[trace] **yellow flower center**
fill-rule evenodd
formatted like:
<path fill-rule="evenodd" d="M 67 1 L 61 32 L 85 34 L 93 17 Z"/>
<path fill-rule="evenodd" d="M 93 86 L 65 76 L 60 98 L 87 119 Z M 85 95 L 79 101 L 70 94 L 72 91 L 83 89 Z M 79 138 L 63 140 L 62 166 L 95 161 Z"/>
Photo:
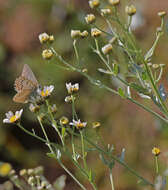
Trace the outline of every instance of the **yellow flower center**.
<path fill-rule="evenodd" d="M 41 96 L 44 97 L 48 96 L 49 95 L 49 91 L 48 90 L 44 91 L 45 90 L 41 91 Z"/>
<path fill-rule="evenodd" d="M 155 147 L 152 149 L 152 153 L 156 156 L 158 156 L 161 152 L 159 148 Z"/>
<path fill-rule="evenodd" d="M 3 163 L 0 167 L 0 175 L 3 176 L 3 177 L 8 175 L 12 168 L 10 164 L 8 163 Z"/>
<path fill-rule="evenodd" d="M 10 122 L 13 123 L 18 119 L 16 116 L 17 115 L 13 115 L 10 119 Z"/>
<path fill-rule="evenodd" d="M 83 128 L 84 126 L 84 124 L 82 123 L 78 123 L 77 126 L 77 128 Z"/>

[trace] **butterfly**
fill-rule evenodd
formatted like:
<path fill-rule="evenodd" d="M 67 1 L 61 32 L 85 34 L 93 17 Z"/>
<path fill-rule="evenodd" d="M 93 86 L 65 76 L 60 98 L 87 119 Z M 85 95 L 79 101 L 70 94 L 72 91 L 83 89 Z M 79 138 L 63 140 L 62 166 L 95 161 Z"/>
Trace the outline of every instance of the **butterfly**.
<path fill-rule="evenodd" d="M 23 70 L 21 76 L 18 77 L 15 81 L 14 86 L 17 93 L 13 98 L 13 101 L 19 103 L 27 103 L 29 100 L 30 95 L 39 87 L 39 85 L 32 71 L 28 65 L 26 63 L 23 68 Z"/>

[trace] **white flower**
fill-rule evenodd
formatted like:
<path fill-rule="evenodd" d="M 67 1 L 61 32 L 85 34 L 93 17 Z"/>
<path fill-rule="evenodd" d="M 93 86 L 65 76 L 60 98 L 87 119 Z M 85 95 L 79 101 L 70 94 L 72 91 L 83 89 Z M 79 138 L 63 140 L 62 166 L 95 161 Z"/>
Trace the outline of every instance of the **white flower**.
<path fill-rule="evenodd" d="M 48 41 L 50 37 L 47 33 L 43 33 L 39 35 L 39 40 L 41 44 L 42 44 Z"/>
<path fill-rule="evenodd" d="M 53 90 L 54 90 L 54 86 L 52 85 L 48 86 L 43 86 L 45 87 L 41 90 L 40 88 L 37 89 L 37 93 L 42 97 L 44 98 L 50 96 Z"/>
<path fill-rule="evenodd" d="M 4 115 L 6 115 L 6 117 L 7 118 L 3 119 L 3 123 L 14 123 L 20 119 L 23 111 L 23 109 L 19 110 L 21 111 L 16 111 L 15 114 L 11 111 L 10 111 Z"/>
<path fill-rule="evenodd" d="M 79 83 L 77 83 L 73 85 L 70 83 L 66 83 L 66 87 L 69 94 L 73 94 L 71 93 L 76 92 L 79 90 Z"/>
<path fill-rule="evenodd" d="M 74 126 L 78 129 L 80 129 L 86 127 L 87 123 L 88 122 L 81 122 L 80 119 L 79 120 L 75 121 L 77 120 L 72 120 L 74 121 L 70 122 L 70 125 Z"/>

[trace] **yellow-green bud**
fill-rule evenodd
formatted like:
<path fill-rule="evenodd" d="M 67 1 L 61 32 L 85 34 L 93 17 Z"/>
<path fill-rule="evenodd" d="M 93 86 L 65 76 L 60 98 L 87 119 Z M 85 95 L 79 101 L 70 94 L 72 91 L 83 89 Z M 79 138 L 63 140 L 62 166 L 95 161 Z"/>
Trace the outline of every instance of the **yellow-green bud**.
<path fill-rule="evenodd" d="M 110 44 L 106 44 L 103 48 L 102 46 L 102 51 L 104 55 L 105 55 L 109 54 L 112 50 L 112 45 Z"/>
<path fill-rule="evenodd" d="M 92 28 L 91 31 L 91 36 L 94 37 L 98 37 L 103 33 L 101 31 L 96 28 Z"/>
<path fill-rule="evenodd" d="M 89 34 L 86 30 L 81 33 L 81 38 L 86 38 Z"/>
<path fill-rule="evenodd" d="M 97 128 L 101 126 L 100 122 L 93 122 L 92 125 L 93 128 Z"/>
<path fill-rule="evenodd" d="M 94 14 L 88 14 L 87 16 L 86 14 L 85 20 L 87 24 L 91 24 L 95 22 L 96 18 Z"/>
<path fill-rule="evenodd" d="M 154 156 L 159 156 L 161 152 L 159 148 L 155 147 L 152 149 L 152 154 L 156 155 Z"/>
<path fill-rule="evenodd" d="M 92 8 L 96 8 L 100 5 L 100 1 L 98 0 L 89 0 L 89 6 Z"/>
<path fill-rule="evenodd" d="M 60 118 L 60 124 L 65 125 L 69 123 L 69 121 L 67 117 L 64 116 Z"/>
<path fill-rule="evenodd" d="M 71 30 L 71 37 L 72 39 L 76 39 L 81 37 L 81 31 L 79 30 Z"/>
<path fill-rule="evenodd" d="M 51 35 L 49 37 L 49 42 L 53 43 L 52 42 L 54 41 L 54 37 L 55 36 Z"/>
<path fill-rule="evenodd" d="M 163 17 L 167 14 L 166 13 L 165 11 L 162 11 L 158 12 L 158 14 L 159 17 Z"/>
<path fill-rule="evenodd" d="M 52 58 L 53 56 L 53 52 L 49 49 L 45 49 L 44 51 L 43 49 L 42 56 L 43 58 L 48 60 Z"/>
<path fill-rule="evenodd" d="M 109 0 L 109 3 L 114 6 L 115 6 L 119 5 L 120 1 L 121 0 Z"/>
<path fill-rule="evenodd" d="M 127 6 L 125 7 L 125 11 L 129 16 L 133 16 L 136 12 L 136 9 L 134 5 L 129 5 L 131 6 Z"/>

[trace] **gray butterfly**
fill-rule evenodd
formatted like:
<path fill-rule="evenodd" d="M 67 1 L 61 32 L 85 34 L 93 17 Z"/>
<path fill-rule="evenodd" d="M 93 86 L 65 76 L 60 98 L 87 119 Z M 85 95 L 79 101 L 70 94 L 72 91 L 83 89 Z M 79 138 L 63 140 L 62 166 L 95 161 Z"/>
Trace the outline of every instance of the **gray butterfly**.
<path fill-rule="evenodd" d="M 32 71 L 28 65 L 26 63 L 23 68 L 23 70 L 21 76 L 20 76 L 16 79 L 14 84 L 15 88 L 15 89 L 17 93 L 13 98 L 13 102 L 14 101 L 18 103 L 27 103 L 29 100 L 30 96 L 39 86 L 39 85 Z"/>

